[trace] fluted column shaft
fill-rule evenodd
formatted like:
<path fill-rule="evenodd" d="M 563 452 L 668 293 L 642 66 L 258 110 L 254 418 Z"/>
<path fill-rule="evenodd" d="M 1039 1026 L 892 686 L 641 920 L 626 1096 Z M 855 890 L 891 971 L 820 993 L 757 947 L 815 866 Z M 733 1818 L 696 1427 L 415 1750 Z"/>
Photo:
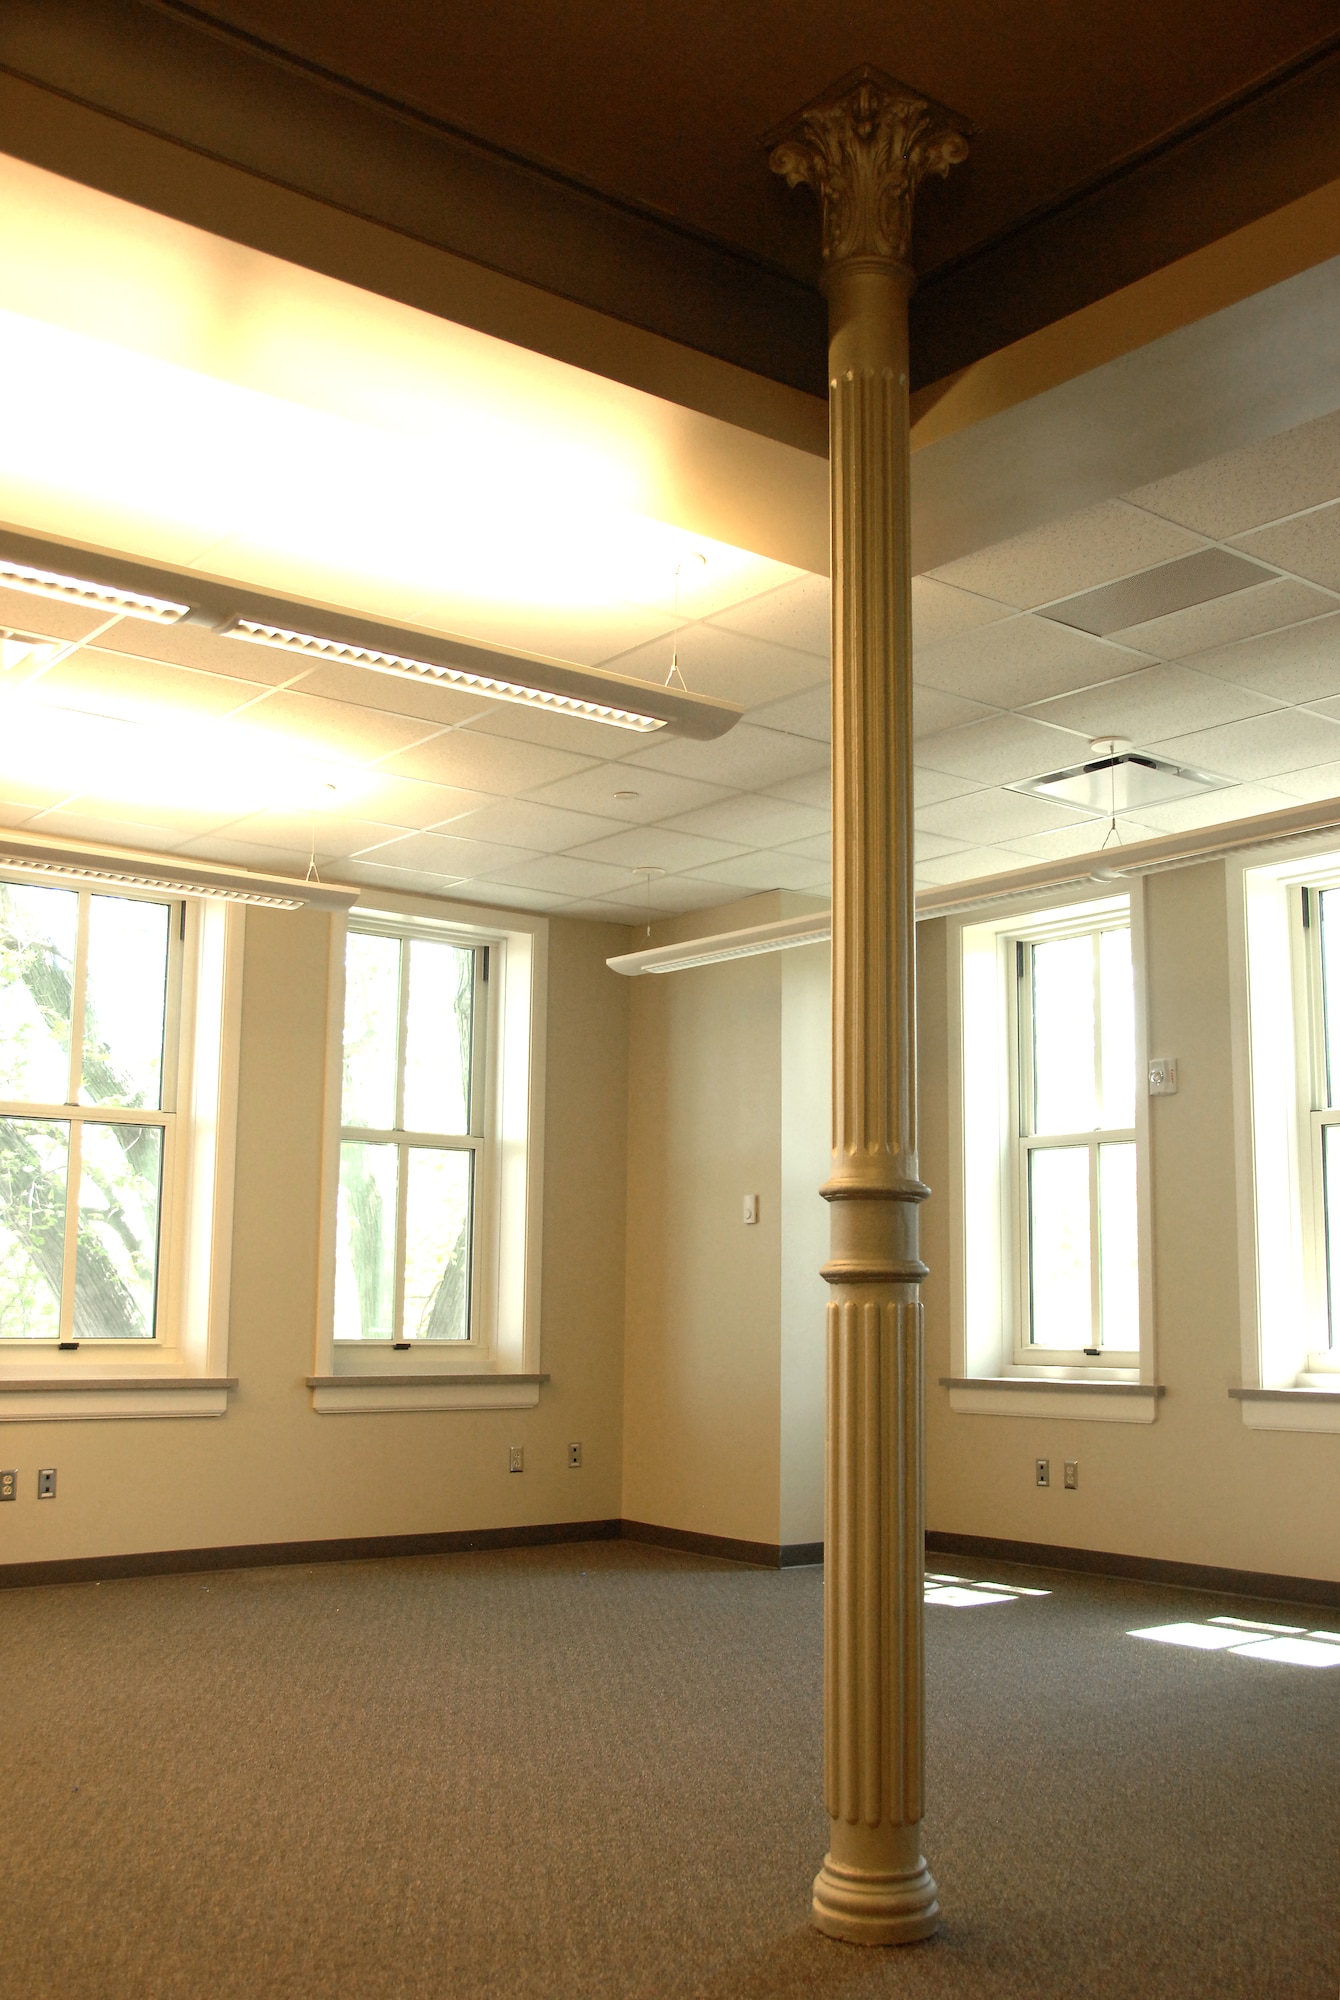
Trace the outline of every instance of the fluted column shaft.
<path fill-rule="evenodd" d="M 913 190 L 927 172 L 942 173 L 967 150 L 955 120 L 892 79 L 865 69 L 805 110 L 774 147 L 773 168 L 821 194 L 828 268 L 833 620 L 833 1066 L 830 1219 L 825 1560 L 825 1768 L 830 1847 L 814 1884 L 813 1921 L 827 1933 L 868 1944 L 911 1942 L 935 1930 L 939 1904 L 919 1845 L 924 1791 L 923 1608 L 923 1375 L 917 1206 L 927 1193 L 917 1170 L 909 516 L 908 255 Z"/>

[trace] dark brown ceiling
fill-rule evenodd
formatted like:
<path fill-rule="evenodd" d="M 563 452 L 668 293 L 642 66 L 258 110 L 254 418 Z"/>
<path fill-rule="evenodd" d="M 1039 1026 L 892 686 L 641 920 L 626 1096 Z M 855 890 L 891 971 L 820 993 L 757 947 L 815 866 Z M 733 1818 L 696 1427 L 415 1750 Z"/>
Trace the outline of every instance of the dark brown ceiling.
<path fill-rule="evenodd" d="M 933 271 L 1196 120 L 1302 56 L 1340 29 L 1334 0 L 932 0 L 910 10 L 868 0 L 619 0 L 487 0 L 487 5 L 418 0 L 210 0 L 203 13 L 492 143 L 585 180 L 604 193 L 659 210 L 707 234 L 799 271 L 812 272 L 813 243 L 803 197 L 792 196 L 767 171 L 758 135 L 860 61 L 882 65 L 967 115 L 979 128 L 971 162 L 922 201 L 918 263 Z"/>

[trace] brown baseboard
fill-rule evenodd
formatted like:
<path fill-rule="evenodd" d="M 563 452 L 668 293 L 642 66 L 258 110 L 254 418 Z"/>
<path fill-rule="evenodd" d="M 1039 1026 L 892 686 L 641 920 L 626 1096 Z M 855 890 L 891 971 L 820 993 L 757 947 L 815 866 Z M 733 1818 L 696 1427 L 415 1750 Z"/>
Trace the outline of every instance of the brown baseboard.
<path fill-rule="evenodd" d="M 0 1564 L 0 1588 L 84 1582 L 244 1568 L 365 1560 L 377 1558 L 450 1554 L 471 1551 L 619 1539 L 621 1524 L 617 1519 L 489 1529 L 330 1539 L 173 1550 L 96 1557 Z"/>
<path fill-rule="evenodd" d="M 1340 1582 L 1312 1579 L 1043 1544 L 929 1530 L 924 1541 L 928 1554 L 979 1557 L 989 1561 L 1085 1573 L 1147 1583 L 1288 1603 L 1308 1603 L 1332 1608 L 1340 1605 Z"/>
<path fill-rule="evenodd" d="M 823 1559 L 823 1543 L 778 1545 L 671 1528 L 625 1520 L 619 1524 L 619 1538 L 681 1551 L 774 1569 L 821 1564 Z"/>

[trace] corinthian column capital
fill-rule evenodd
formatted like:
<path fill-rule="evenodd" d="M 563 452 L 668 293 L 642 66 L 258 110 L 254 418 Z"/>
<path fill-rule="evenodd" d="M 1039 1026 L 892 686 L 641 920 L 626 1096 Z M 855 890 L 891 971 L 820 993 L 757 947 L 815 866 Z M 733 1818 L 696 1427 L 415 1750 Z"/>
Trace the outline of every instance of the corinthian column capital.
<path fill-rule="evenodd" d="M 821 199 L 823 215 L 823 256 L 830 268 L 854 259 L 871 258 L 903 265 L 909 264 L 913 204 L 918 185 L 929 175 L 944 176 L 968 155 L 967 122 L 877 68 L 863 66 L 827 90 L 769 137 L 770 165 L 793 186 L 806 182 Z"/>

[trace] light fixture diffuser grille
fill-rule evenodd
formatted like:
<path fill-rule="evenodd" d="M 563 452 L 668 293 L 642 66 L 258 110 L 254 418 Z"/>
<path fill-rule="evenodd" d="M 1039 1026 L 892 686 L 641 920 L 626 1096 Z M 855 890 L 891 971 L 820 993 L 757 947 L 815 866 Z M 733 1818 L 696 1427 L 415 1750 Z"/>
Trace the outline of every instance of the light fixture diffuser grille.
<path fill-rule="evenodd" d="M 249 890 L 196 880 L 185 881 L 76 863 L 0 854 L 0 875 L 15 873 L 26 875 L 33 874 L 118 886 L 164 891 L 174 896 L 206 897 L 293 911 L 305 907 L 304 900 L 258 890 Z"/>
<path fill-rule="evenodd" d="M 0 559 L 0 585 L 39 597 L 78 604 L 93 610 L 113 613 L 161 624 L 176 624 L 189 613 L 190 605 L 102 584 L 75 576 Z"/>

